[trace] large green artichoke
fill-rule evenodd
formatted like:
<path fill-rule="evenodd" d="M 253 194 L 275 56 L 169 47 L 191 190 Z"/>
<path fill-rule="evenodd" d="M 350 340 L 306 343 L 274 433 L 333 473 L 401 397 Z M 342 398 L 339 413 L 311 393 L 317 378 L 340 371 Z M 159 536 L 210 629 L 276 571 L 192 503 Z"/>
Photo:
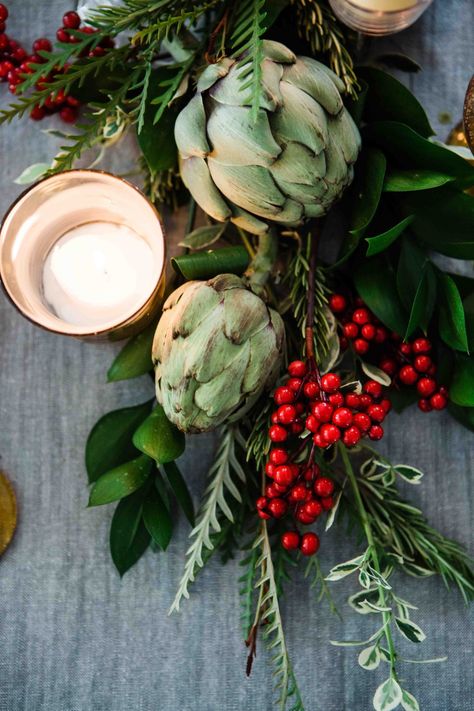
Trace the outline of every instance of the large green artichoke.
<path fill-rule="evenodd" d="M 286 46 L 273 41 L 263 41 L 263 48 L 261 100 L 256 119 L 252 116 L 250 87 L 239 75 L 246 69 L 241 62 L 228 58 L 207 67 L 198 80 L 196 94 L 179 114 L 174 129 L 179 152 L 182 179 L 202 209 L 219 222 L 229 220 L 258 235 L 268 229 L 267 220 L 287 225 L 298 225 L 306 218 L 317 217 L 326 213 L 352 179 L 354 163 L 360 149 L 360 135 L 348 111 L 344 108 L 340 93 L 344 84 L 330 69 L 313 59 L 295 56 Z"/>
<path fill-rule="evenodd" d="M 223 274 L 206 282 L 196 281 L 187 282 L 172 293 L 165 303 L 163 313 L 157 328 L 153 345 L 153 358 L 156 368 L 156 394 L 168 418 L 185 432 L 203 432 L 214 428 L 237 413 L 241 414 L 253 403 L 264 388 L 272 385 L 278 374 L 284 339 L 284 326 L 279 314 L 266 306 L 258 296 L 246 288 L 239 277 L 229 274 Z"/>

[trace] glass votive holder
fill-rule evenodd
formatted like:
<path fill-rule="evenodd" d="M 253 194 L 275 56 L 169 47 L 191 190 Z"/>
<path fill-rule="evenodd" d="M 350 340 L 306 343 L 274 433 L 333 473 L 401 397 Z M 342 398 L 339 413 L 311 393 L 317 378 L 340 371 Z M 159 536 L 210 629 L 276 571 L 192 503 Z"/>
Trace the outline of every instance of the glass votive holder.
<path fill-rule="evenodd" d="M 353 29 L 366 35 L 379 36 L 392 34 L 400 31 L 412 25 L 428 7 L 433 0 L 328 0 L 333 11 L 340 20 Z"/>
<path fill-rule="evenodd" d="M 165 252 L 165 237 L 160 217 L 153 206 L 137 188 L 123 179 L 102 171 L 86 170 L 72 170 L 45 178 L 23 193 L 13 204 L 5 216 L 0 229 L 0 275 L 5 291 L 13 303 L 27 319 L 51 332 L 80 338 L 117 340 L 134 334 L 150 322 L 156 314 L 164 294 Z"/>

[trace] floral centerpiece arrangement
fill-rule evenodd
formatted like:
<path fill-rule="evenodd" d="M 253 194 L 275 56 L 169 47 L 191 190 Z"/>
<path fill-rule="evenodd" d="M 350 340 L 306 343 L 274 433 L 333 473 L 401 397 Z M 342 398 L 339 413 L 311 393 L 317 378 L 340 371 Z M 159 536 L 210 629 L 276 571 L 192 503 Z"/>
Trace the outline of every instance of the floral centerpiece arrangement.
<path fill-rule="evenodd" d="M 436 140 L 424 109 L 403 84 L 386 72 L 387 64 L 417 69 L 408 57 L 386 56 L 367 64 L 356 52 L 353 36 L 339 23 L 324 0 L 204 0 L 127 0 L 89 12 L 85 24 L 74 11 L 65 15 L 54 46 L 44 37 L 34 42 L 32 56 L 6 35 L 7 9 L 0 4 L 0 73 L 15 97 L 0 113 L 1 124 L 27 114 L 38 121 L 58 111 L 63 121 L 76 124 L 51 164 L 31 166 L 22 181 L 72 168 L 86 150 L 96 147 L 100 156 L 125 133 L 136 133 L 145 188 L 152 202 L 189 212 L 161 315 L 127 343 L 110 366 L 110 382 L 154 372 L 156 391 L 147 402 L 105 414 L 92 430 L 85 449 L 91 507 L 116 502 L 110 533 L 111 557 L 122 576 L 149 547 L 166 550 L 172 536 L 176 502 L 191 525 L 190 542 L 172 610 L 178 610 L 211 555 L 241 556 L 243 621 L 250 674 L 258 643 L 267 643 L 274 664 L 279 708 L 304 709 L 285 643 L 280 601 L 293 566 L 304 566 L 308 580 L 330 601 L 331 584 L 351 575 L 360 587 L 349 599 L 349 607 L 369 620 L 367 640 L 339 643 L 358 646 L 358 663 L 365 669 L 385 668 L 372 700 L 376 711 L 419 709 L 415 696 L 400 683 L 398 642 L 401 636 L 416 644 L 424 640 L 413 606 L 403 596 L 403 576 L 439 576 L 468 601 L 474 594 L 474 573 L 464 548 L 432 527 L 416 504 L 400 495 L 399 480 L 419 485 L 423 473 L 409 464 L 392 462 L 374 448 L 396 411 L 409 418 L 414 403 L 430 418 L 446 408 L 464 427 L 474 430 L 474 279 L 447 269 L 440 255 L 468 261 L 474 258 L 474 199 L 466 190 L 474 185 L 474 167 Z M 176 461 L 185 451 L 186 437 L 216 430 L 217 451 L 197 513 Z M 351 525 L 354 557 L 322 572 L 316 555 L 320 545 L 331 546 L 331 528 Z"/>

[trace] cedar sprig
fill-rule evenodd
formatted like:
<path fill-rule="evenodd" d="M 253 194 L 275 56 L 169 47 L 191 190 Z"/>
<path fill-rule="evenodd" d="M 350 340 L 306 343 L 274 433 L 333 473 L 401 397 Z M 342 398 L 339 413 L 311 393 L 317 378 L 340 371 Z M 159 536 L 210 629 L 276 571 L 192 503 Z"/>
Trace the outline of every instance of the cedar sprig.
<path fill-rule="evenodd" d="M 170 33 L 177 34 L 182 30 L 184 26 L 191 27 L 205 14 L 218 5 L 222 4 L 222 0 L 209 0 L 196 4 L 197 3 L 188 3 L 189 9 L 183 7 L 179 13 L 175 15 L 164 15 L 155 21 L 150 23 L 134 35 L 131 40 L 131 45 L 151 45 L 158 46 L 163 40 L 168 38 Z"/>

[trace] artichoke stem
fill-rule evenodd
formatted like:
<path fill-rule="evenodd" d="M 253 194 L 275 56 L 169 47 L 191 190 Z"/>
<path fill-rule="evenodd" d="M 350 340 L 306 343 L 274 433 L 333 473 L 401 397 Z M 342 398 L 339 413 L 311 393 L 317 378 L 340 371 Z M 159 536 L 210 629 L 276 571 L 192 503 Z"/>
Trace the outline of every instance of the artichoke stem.
<path fill-rule="evenodd" d="M 273 227 L 259 236 L 259 241 L 257 250 L 244 276 L 253 292 L 260 295 L 263 292 L 277 257 L 278 251 L 278 241 L 276 231 Z"/>

